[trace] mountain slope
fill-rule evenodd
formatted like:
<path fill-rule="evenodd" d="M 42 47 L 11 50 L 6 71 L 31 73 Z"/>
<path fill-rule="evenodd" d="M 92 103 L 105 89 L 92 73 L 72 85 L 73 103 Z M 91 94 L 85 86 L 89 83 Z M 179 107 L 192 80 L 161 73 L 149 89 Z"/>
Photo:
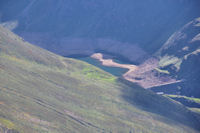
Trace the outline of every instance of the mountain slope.
<path fill-rule="evenodd" d="M 170 97 L 179 101 L 190 107 L 195 107 L 199 108 L 200 104 L 199 100 L 200 96 L 199 85 L 200 87 L 200 75 L 199 77 L 200 70 L 199 65 L 200 67 L 200 18 L 196 18 L 186 24 L 169 37 L 169 38 L 163 45 L 154 55 L 155 56 L 150 58 L 138 66 L 136 71 L 133 71 L 125 75 L 125 78 L 130 81 L 137 83 L 146 89 L 150 89 L 161 94 L 168 94 Z"/>
<path fill-rule="evenodd" d="M 174 1 L 170 0 L 150 0 L 146 1 L 142 0 L 128 0 L 124 1 L 118 0 L 103 0 L 99 1 L 83 0 L 69 0 L 65 1 L 61 0 L 44 0 L 40 1 L 34 0 L 21 0 L 17 2 L 14 0 L 1 0 L 0 7 L 1 19 L 2 23 L 9 23 L 6 25 L 13 25 L 9 27 L 17 28 L 14 31 L 21 36 L 23 36 L 26 40 L 49 50 L 65 56 L 73 54 L 85 54 L 89 55 L 97 50 L 102 50 L 123 56 L 132 61 L 137 61 L 139 62 L 149 54 L 146 53 L 153 53 L 158 50 L 171 34 L 186 23 L 199 16 L 200 9 L 199 8 L 200 4 L 199 0 L 178 0 Z M 140 52 L 135 50 L 137 48 Z M 136 56 L 140 56 L 137 59 Z M 138 44 L 137 47 L 134 45 Z"/>
<path fill-rule="evenodd" d="M 182 82 L 174 87 L 174 94 L 178 94 L 191 97 L 195 97 L 200 98 L 199 86 L 200 84 L 200 78 L 199 74 L 200 70 L 199 66 L 200 64 L 200 18 L 196 18 L 195 20 L 191 21 L 188 23 L 182 28 L 173 34 L 166 42 L 157 53 L 158 56 L 160 61 L 159 62 L 159 68 L 165 70 L 169 72 L 171 76 L 177 79 L 182 80 Z M 168 87 L 165 86 L 166 90 Z"/>
<path fill-rule="evenodd" d="M 37 47 L 31 45 L 9 31 L 0 26 L 0 127 L 0 131 L 19 132 L 92 132 L 172 132 L 177 132 L 194 133 L 199 131 L 199 116 L 186 108 L 182 105 L 171 100 L 157 95 L 138 87 L 134 84 L 126 83 L 107 73 L 97 68 L 86 63 L 68 58 L 64 58 Z"/>

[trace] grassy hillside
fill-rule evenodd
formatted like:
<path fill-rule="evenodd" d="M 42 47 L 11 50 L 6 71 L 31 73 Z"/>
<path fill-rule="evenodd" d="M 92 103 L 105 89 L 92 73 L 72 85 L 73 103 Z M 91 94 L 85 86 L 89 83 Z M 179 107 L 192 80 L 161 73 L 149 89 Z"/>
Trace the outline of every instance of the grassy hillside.
<path fill-rule="evenodd" d="M 182 105 L 164 97 L 154 94 L 149 91 L 144 90 L 133 84 L 127 83 L 95 67 L 84 62 L 68 58 L 61 57 L 42 49 L 29 44 L 19 37 L 4 28 L 0 27 L 0 132 L 4 132 L 9 131 L 14 133 L 19 132 L 25 133 L 38 132 L 71 132 L 110 132 L 165 133 L 194 133 L 200 131 L 198 115 L 188 110 Z"/>

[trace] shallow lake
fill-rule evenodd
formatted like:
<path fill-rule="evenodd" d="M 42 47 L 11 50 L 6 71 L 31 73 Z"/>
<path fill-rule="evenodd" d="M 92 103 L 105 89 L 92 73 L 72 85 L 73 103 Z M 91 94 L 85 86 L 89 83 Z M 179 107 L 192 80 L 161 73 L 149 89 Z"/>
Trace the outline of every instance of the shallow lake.
<path fill-rule="evenodd" d="M 121 76 L 129 70 L 127 69 L 122 68 L 114 67 L 103 66 L 100 61 L 97 60 L 90 57 L 75 57 L 75 58 L 86 62 L 100 68 L 105 71 L 111 73 L 113 75 L 117 76 Z M 116 59 L 113 59 L 113 61 L 114 61 L 121 64 L 126 64 L 126 62 L 120 61 Z"/>

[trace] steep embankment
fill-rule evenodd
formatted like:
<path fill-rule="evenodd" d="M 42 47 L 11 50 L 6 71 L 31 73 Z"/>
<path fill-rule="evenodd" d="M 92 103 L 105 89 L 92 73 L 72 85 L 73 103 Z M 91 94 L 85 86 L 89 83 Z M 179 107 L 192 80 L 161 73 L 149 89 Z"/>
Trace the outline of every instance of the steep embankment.
<path fill-rule="evenodd" d="M 1 131 L 20 132 L 88 132 L 163 132 L 181 132 L 190 133 L 199 131 L 199 123 L 198 116 L 187 109 L 182 105 L 161 96 L 157 95 L 131 84 L 131 86 L 123 83 L 113 76 L 95 67 L 83 62 L 67 58 L 61 57 L 37 47 L 31 45 L 4 28 L 0 27 L 0 123 Z"/>

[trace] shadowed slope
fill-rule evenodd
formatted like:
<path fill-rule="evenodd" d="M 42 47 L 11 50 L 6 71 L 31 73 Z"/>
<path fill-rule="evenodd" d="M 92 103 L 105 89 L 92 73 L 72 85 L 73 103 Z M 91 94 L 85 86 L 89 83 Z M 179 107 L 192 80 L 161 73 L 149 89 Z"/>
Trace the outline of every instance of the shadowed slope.
<path fill-rule="evenodd" d="M 73 54 L 84 54 L 89 55 L 98 50 L 102 50 L 122 56 L 134 62 L 136 61 L 141 63 L 146 56 L 147 53 L 153 53 L 158 50 L 172 33 L 189 21 L 199 16 L 200 8 L 199 9 L 200 4 L 199 0 L 164 0 L 166 1 L 158 0 L 127 0 L 123 1 L 119 0 L 100 0 L 102 1 L 87 0 L 21 0 L 17 2 L 14 0 L 0 0 L 0 21 L 4 23 L 15 21 L 18 22 L 15 32 L 26 39 L 26 40 L 49 50 L 65 56 Z M 135 45 L 136 43 L 139 47 Z"/>
<path fill-rule="evenodd" d="M 200 69 L 200 18 L 193 19 L 195 20 L 189 22 L 185 25 L 179 30 L 174 33 L 166 42 L 158 52 L 156 53 L 159 57 L 158 68 L 165 71 L 168 71 L 170 76 L 183 81 L 179 84 L 175 84 L 170 86 L 166 86 L 162 87 L 163 91 L 167 94 L 171 94 L 187 96 L 192 97 L 200 98 L 200 93 L 199 89 L 200 83 L 200 75 L 199 77 Z M 153 88 L 156 92 L 156 90 L 161 91 L 160 88 Z M 173 90 L 172 92 L 168 91 L 169 89 Z"/>

